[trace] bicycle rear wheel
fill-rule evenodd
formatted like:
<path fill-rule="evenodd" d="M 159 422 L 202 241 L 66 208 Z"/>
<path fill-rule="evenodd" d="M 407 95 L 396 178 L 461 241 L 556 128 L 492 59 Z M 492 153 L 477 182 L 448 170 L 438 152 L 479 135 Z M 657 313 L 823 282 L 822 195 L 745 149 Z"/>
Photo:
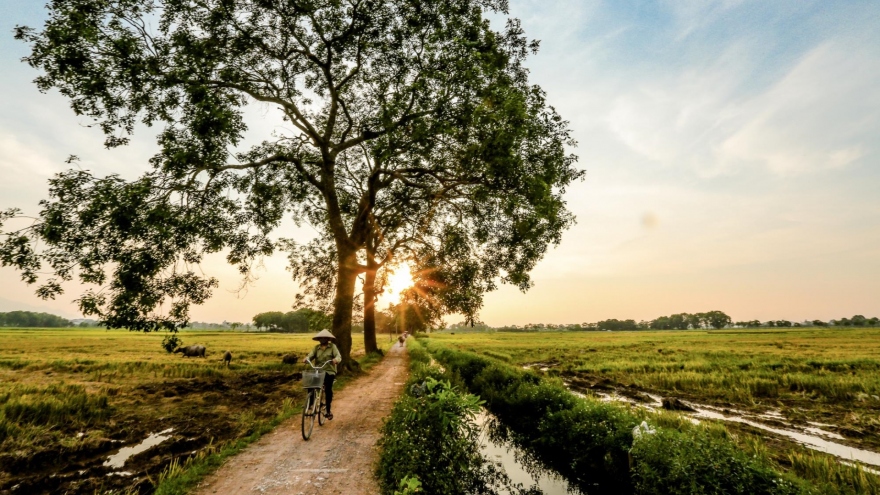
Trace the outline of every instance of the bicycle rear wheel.
<path fill-rule="evenodd" d="M 319 389 L 318 395 L 319 399 L 317 402 L 317 412 L 318 422 L 320 426 L 323 426 L 325 422 L 325 412 L 326 398 L 324 394 L 322 389 Z"/>
<path fill-rule="evenodd" d="M 310 437 L 313 430 L 315 415 L 314 409 L 316 408 L 315 392 L 313 388 L 308 391 L 302 414 L 302 436 L 304 440 L 309 440 Z"/>

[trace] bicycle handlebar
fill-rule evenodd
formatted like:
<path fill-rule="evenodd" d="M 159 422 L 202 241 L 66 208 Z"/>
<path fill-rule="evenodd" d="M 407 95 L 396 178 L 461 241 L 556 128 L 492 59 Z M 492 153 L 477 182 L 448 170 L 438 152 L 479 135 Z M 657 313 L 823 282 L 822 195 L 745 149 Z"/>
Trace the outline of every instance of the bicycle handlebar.
<path fill-rule="evenodd" d="M 309 364 L 312 368 L 317 370 L 322 369 L 329 363 L 333 362 L 335 360 L 333 359 L 327 361 L 319 367 L 315 366 L 310 360 L 307 356 L 305 362 Z"/>

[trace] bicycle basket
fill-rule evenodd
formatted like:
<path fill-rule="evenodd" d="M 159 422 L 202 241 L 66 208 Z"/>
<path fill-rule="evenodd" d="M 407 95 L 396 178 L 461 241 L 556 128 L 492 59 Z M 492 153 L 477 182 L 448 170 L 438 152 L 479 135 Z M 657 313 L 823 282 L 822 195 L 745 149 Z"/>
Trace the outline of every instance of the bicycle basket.
<path fill-rule="evenodd" d="M 319 388 L 323 386 L 326 371 L 304 371 L 303 374 L 302 381 L 304 388 L 308 389 L 311 388 Z"/>

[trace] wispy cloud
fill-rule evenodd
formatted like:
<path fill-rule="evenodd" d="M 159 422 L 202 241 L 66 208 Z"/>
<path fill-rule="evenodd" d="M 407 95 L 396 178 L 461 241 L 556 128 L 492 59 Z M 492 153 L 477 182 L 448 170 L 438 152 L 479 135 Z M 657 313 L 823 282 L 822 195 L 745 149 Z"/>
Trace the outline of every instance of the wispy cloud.
<path fill-rule="evenodd" d="M 807 53 L 785 77 L 767 91 L 745 104 L 741 116 L 746 122 L 719 146 L 720 160 L 727 164 L 743 161 L 761 163 L 775 174 L 788 175 L 830 168 L 839 169 L 864 158 L 876 159 L 876 145 L 880 130 L 880 49 L 859 45 L 852 41 L 844 42 L 827 41 Z"/>

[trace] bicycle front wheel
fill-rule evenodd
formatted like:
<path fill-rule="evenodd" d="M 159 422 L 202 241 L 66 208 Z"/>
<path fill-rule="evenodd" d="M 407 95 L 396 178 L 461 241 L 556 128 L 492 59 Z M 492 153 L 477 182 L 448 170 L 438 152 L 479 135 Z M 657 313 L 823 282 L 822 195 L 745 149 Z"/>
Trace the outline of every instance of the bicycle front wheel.
<path fill-rule="evenodd" d="M 307 395 L 302 414 L 302 436 L 304 440 L 309 440 L 313 430 L 315 415 L 314 410 L 316 406 L 315 401 L 316 403 L 315 390 L 309 389 Z"/>

